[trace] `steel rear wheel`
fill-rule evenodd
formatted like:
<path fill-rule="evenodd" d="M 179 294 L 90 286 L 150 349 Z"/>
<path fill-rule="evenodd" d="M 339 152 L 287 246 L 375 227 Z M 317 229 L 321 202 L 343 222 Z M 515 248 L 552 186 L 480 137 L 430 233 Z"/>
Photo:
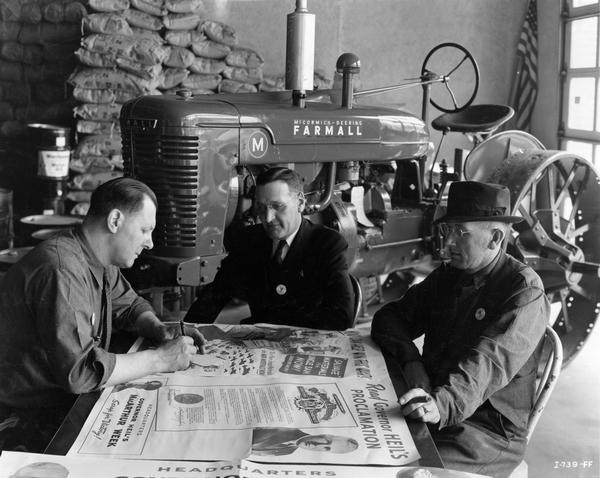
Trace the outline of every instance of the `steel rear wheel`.
<path fill-rule="evenodd" d="M 600 280 L 598 265 L 600 261 L 600 180 L 591 163 L 579 156 L 562 151 L 538 150 L 520 151 L 505 159 L 495 171 L 485 180 L 506 185 L 511 191 L 512 214 L 522 216 L 525 220 L 514 225 L 514 238 L 526 261 L 542 278 L 546 292 L 553 305 L 553 327 L 561 339 L 564 351 L 564 364 L 569 363 L 581 349 L 594 326 L 600 311 Z"/>

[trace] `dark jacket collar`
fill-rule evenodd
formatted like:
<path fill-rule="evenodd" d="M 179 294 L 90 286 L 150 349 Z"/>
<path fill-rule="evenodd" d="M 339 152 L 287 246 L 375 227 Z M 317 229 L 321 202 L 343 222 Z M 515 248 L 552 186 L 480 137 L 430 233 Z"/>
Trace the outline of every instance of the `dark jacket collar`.
<path fill-rule="evenodd" d="M 299 260 L 304 256 L 303 252 L 306 246 L 308 239 L 310 235 L 310 231 L 312 224 L 307 219 L 303 217 L 297 234 L 296 235 L 284 260 L 284 263 L 293 263 Z"/>
<path fill-rule="evenodd" d="M 452 270 L 456 278 L 456 286 L 459 288 L 470 286 L 474 286 L 477 290 L 484 286 L 490 276 L 492 276 L 499 270 L 500 270 L 507 259 L 507 255 L 505 251 L 500 250 L 496 257 L 486 266 L 482 269 L 473 274 L 468 274 L 463 271 L 450 266 L 449 269 Z"/>
<path fill-rule="evenodd" d="M 493 275 L 496 270 L 504 263 L 506 255 L 501 249 L 494 259 L 485 267 L 479 271 L 472 275 L 473 283 L 477 290 L 484 285 L 490 275 Z"/>

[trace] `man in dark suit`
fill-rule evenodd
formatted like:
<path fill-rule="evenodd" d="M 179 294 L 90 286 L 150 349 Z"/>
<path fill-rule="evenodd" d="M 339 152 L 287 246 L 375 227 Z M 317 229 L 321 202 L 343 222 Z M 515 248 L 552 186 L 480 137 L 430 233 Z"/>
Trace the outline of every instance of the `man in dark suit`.
<path fill-rule="evenodd" d="M 256 455 L 272 455 L 277 456 L 288 455 L 300 448 L 321 452 L 338 453 L 348 453 L 357 449 L 358 445 L 357 441 L 351 438 L 341 436 L 324 434 L 317 434 L 313 435 L 305 433 L 297 428 L 256 428 L 253 430 L 252 443 L 252 453 Z"/>
<path fill-rule="evenodd" d="M 226 304 L 234 297 L 246 300 L 250 306 L 251 316 L 241 323 L 267 323 L 333 330 L 342 330 L 352 326 L 353 314 L 353 293 L 345 257 L 347 243 L 339 233 L 325 226 L 313 224 L 302 216 L 305 205 L 301 178 L 294 170 L 278 167 L 264 171 L 257 178 L 254 208 L 261 223 L 243 228 L 229 241 L 228 256 L 222 263 L 214 281 L 203 288 L 184 319 L 189 322 L 212 323 Z"/>

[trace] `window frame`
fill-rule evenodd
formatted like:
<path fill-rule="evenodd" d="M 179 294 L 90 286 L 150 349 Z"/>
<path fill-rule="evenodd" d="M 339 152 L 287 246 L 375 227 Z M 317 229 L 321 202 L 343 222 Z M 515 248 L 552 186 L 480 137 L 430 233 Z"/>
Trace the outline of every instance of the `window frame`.
<path fill-rule="evenodd" d="M 592 156 L 587 158 L 596 168 L 600 168 L 600 0 L 593 4 L 573 8 L 573 0 L 565 0 L 565 6 L 562 17 L 563 45 L 563 67 L 561 73 L 562 78 L 561 87 L 561 110 L 559 140 L 561 149 L 569 150 L 569 142 L 583 143 L 591 145 Z M 595 101 L 593 109 L 593 124 L 592 131 L 577 129 L 568 127 L 570 80 L 583 77 L 595 79 Z M 594 17 L 597 19 L 596 38 L 596 67 L 574 68 L 569 68 L 571 45 L 571 26 L 574 21 Z"/>

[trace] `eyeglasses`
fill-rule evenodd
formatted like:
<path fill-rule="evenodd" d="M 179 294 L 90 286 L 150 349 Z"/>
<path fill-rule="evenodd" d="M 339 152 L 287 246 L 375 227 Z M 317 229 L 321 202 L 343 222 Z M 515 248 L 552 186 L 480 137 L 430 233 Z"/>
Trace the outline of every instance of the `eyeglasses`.
<path fill-rule="evenodd" d="M 270 209 L 276 213 L 281 213 L 285 211 L 288 205 L 285 203 L 280 203 L 276 202 L 272 203 L 258 203 L 258 202 L 254 204 L 254 208 L 255 214 L 259 215 L 266 215 Z"/>
<path fill-rule="evenodd" d="M 442 223 L 438 225 L 440 233 L 446 238 L 453 234 L 457 237 L 463 238 L 469 235 L 470 231 L 466 229 L 461 225 L 456 223 L 448 224 L 450 223 Z"/>

